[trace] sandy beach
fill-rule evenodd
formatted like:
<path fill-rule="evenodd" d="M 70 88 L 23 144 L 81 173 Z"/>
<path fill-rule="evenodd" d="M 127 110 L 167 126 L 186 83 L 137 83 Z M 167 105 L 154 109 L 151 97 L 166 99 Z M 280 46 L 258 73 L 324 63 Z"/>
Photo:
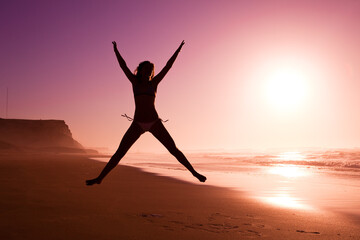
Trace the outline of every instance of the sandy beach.
<path fill-rule="evenodd" d="M 137 168 L 119 165 L 100 185 L 86 186 L 84 180 L 96 176 L 105 164 L 79 156 L 44 155 L 10 156 L 2 155 L 0 159 L 0 202 L 1 208 L 0 239 L 7 239 L 360 239 L 360 226 L 346 217 L 327 212 L 313 212 L 290 209 L 281 209 L 250 200 L 229 189 L 206 185 L 193 184 L 171 178 L 144 172 Z"/>

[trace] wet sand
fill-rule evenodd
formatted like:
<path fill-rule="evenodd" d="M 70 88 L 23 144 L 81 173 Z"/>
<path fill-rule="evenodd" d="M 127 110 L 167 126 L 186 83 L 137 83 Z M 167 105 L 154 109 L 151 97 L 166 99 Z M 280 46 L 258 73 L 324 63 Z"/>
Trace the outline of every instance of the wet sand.
<path fill-rule="evenodd" d="M 0 157 L 0 204 L 1 208 L 0 239 L 360 239 L 360 226 L 348 218 L 328 212 L 315 212 L 276 208 L 242 196 L 237 192 L 224 188 L 210 186 L 206 184 L 193 184 L 171 178 L 144 172 L 139 169 L 121 165 L 114 169 L 101 185 L 86 186 L 84 180 L 96 176 L 105 164 L 79 156 L 52 156 L 48 155 L 4 156 Z"/>

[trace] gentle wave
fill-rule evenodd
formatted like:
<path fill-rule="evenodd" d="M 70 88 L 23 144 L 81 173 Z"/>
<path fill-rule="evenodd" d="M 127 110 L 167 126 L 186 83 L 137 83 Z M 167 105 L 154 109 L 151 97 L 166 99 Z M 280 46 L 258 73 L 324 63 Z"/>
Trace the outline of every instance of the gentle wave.
<path fill-rule="evenodd" d="M 274 154 L 251 154 L 222 153 L 220 154 L 204 154 L 202 157 L 215 160 L 221 160 L 223 164 L 226 163 L 237 165 L 242 165 L 253 164 L 263 166 L 280 165 L 297 165 L 305 167 L 311 167 L 326 168 L 338 171 L 347 171 L 360 172 L 360 151 L 326 151 L 324 152 L 285 152 Z"/>

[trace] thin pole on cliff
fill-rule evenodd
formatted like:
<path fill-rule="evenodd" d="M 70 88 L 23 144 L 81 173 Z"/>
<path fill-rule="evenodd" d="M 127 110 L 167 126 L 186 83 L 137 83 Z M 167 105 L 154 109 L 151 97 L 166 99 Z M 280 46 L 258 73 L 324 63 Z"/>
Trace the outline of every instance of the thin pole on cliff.
<path fill-rule="evenodd" d="M 7 86 L 6 99 L 6 116 L 5 114 L 6 118 L 5 116 L 6 120 L 8 117 L 8 88 Z"/>

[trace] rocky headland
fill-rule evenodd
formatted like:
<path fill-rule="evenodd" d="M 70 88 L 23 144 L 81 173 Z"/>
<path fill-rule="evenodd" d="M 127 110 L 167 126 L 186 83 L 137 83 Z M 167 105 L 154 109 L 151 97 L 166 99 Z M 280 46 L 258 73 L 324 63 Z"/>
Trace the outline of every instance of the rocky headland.
<path fill-rule="evenodd" d="M 68 126 L 64 120 L 39 120 L 17 119 L 6 119 L 0 118 L 0 151 L 5 152 L 35 152 L 62 153 L 87 153 L 94 154 L 98 151 L 84 148 L 80 143 L 73 139 L 72 134 Z"/>

